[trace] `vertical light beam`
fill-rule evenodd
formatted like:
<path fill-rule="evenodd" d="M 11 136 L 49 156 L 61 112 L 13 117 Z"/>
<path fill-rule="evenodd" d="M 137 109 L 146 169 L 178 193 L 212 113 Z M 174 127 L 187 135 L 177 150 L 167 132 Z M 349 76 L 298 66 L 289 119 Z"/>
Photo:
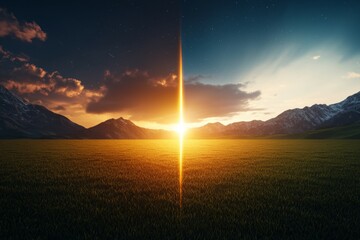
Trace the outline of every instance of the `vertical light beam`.
<path fill-rule="evenodd" d="M 183 159 L 183 153 L 184 123 L 183 102 L 183 77 L 182 56 L 182 46 L 181 39 L 180 37 L 179 46 L 179 93 L 178 91 L 179 99 L 179 121 L 178 125 L 179 133 L 179 201 L 180 209 L 182 206 L 182 197 L 183 171 L 182 167 Z"/>
<path fill-rule="evenodd" d="M 182 45 L 181 40 L 180 38 L 179 47 L 179 124 L 179 138 L 182 139 L 183 139 L 185 130 L 184 121 L 183 101 L 183 74 L 182 55 Z"/>

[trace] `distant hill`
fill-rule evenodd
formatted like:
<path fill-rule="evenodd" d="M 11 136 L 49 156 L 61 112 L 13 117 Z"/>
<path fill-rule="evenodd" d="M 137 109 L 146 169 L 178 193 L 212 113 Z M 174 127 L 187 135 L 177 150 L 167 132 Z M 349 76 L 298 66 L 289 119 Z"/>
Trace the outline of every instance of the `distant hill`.
<path fill-rule="evenodd" d="M 118 119 L 110 119 L 95 126 L 87 129 L 81 132 L 80 136 L 81 138 L 98 139 L 141 139 L 162 138 L 168 138 L 175 137 L 175 134 L 171 132 L 163 130 L 156 130 L 143 128 L 136 125 L 132 122 L 121 117 Z"/>
<path fill-rule="evenodd" d="M 290 139 L 288 138 L 305 139 L 360 139 L 360 123 L 356 123 L 358 124 L 354 124 L 346 126 L 339 127 L 327 128 L 316 130 L 306 132 L 298 134 L 290 135 L 276 136 L 273 138 L 283 138 Z"/>
<path fill-rule="evenodd" d="M 257 120 L 246 122 L 237 122 L 226 125 L 219 123 L 210 123 L 198 128 L 189 129 L 186 137 L 193 138 L 301 138 L 360 138 L 359 132 L 360 120 L 360 92 L 359 92 L 338 103 L 329 105 L 322 104 L 318 104 L 300 109 L 293 109 L 285 111 L 276 117 L 266 121 L 261 121 Z M 172 138 L 177 137 L 175 133 L 170 131 L 149 129 L 143 128 L 136 125 L 132 122 L 123 118 L 114 119 L 110 119 L 97 125 L 87 129 L 71 121 L 67 118 L 63 116 L 50 111 L 43 106 L 32 104 L 14 94 L 0 85 L 0 138 L 63 138 L 98 139 L 139 139 L 162 138 Z"/>
<path fill-rule="evenodd" d="M 67 118 L 61 115 L 54 113 L 42 106 L 32 104 L 12 93 L 2 86 L 0 84 L 0 138 L 71 138 L 74 133 L 84 130 L 85 128 L 71 121 Z"/>

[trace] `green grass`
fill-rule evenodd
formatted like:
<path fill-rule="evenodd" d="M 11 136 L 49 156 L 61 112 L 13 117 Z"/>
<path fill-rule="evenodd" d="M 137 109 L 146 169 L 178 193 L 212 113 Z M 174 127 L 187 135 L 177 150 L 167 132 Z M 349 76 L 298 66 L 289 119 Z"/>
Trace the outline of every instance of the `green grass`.
<path fill-rule="evenodd" d="M 10 140 L 0 142 L 0 239 L 283 239 L 358 239 L 360 235 L 360 141 L 355 140 L 186 140 L 183 155 L 183 186 L 182 209 L 179 205 L 179 165 L 178 144 L 176 140 Z"/>
<path fill-rule="evenodd" d="M 314 130 L 298 134 L 288 135 L 266 136 L 271 138 L 302 139 L 360 139 L 360 123 L 356 123 L 351 125 L 339 127 L 329 128 Z"/>

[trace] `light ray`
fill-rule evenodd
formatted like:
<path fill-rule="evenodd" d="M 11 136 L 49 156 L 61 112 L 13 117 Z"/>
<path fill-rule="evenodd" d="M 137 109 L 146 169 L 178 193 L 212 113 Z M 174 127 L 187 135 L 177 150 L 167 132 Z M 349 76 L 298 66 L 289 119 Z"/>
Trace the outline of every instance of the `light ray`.
<path fill-rule="evenodd" d="M 181 39 L 180 37 L 179 46 L 179 97 L 179 121 L 178 126 L 179 132 L 178 130 L 179 138 L 179 201 L 180 209 L 182 206 L 182 193 L 183 175 L 183 171 L 182 167 L 183 161 L 183 145 L 185 126 L 184 128 L 184 123 L 183 102 L 183 78 L 182 57 L 182 50 Z"/>

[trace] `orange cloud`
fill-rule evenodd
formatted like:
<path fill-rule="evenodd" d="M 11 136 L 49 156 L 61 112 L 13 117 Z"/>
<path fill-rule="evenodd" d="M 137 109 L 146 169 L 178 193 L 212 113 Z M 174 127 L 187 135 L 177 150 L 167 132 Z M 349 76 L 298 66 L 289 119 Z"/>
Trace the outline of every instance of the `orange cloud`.
<path fill-rule="evenodd" d="M 42 94 L 47 96 L 51 94 L 56 94 L 65 96 L 70 98 L 77 96 L 81 94 L 84 88 L 80 80 L 72 78 L 66 78 L 61 75 L 57 72 L 48 73 L 42 68 L 30 63 L 26 63 L 18 67 L 14 68 L 10 73 L 11 78 L 7 80 L 5 78 L 4 84 L 7 88 L 14 89 L 20 93 L 33 93 L 38 92 Z"/>
<path fill-rule="evenodd" d="M 0 37 L 11 36 L 12 36 L 20 40 L 27 42 L 32 42 L 33 39 L 38 39 L 42 41 L 46 41 L 47 35 L 41 28 L 38 24 L 34 22 L 30 22 L 20 23 L 14 15 L 14 14 L 10 13 L 5 9 L 0 8 Z"/>
<path fill-rule="evenodd" d="M 58 71 L 48 72 L 44 69 L 28 62 L 24 62 L 17 60 L 11 60 L 16 58 L 16 55 L 0 47 L 0 59 L 1 63 L 0 74 L 0 83 L 8 89 L 13 91 L 33 103 L 41 104 L 53 111 L 60 111 L 69 114 L 67 110 L 74 104 L 82 106 L 83 112 L 85 112 L 85 108 L 89 100 L 95 100 L 102 96 L 102 89 L 96 90 L 85 89 L 85 87 L 79 79 L 69 78 L 62 76 Z"/>

